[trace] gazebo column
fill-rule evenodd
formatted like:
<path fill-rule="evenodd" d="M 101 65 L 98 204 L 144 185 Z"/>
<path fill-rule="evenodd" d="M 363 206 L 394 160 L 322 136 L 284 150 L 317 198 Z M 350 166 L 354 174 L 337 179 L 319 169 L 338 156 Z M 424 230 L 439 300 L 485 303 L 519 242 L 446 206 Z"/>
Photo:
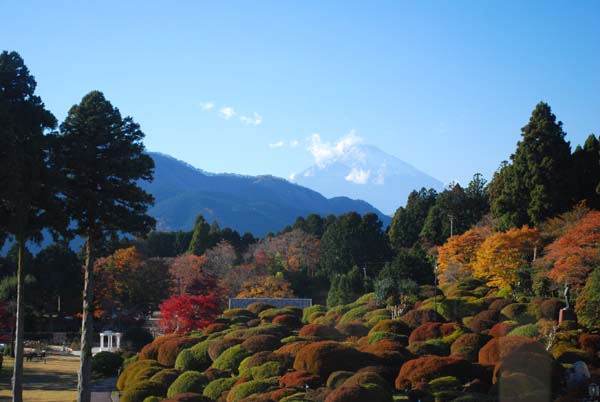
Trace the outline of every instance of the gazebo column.
<path fill-rule="evenodd" d="M 100 351 L 102 351 L 104 347 L 104 336 L 101 332 L 100 337 Z"/>

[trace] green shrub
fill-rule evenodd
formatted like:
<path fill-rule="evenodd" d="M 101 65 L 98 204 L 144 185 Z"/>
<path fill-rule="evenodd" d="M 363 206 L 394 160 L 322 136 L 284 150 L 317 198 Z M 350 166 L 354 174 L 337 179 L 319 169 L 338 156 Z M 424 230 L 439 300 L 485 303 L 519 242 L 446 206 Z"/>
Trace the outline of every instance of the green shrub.
<path fill-rule="evenodd" d="M 246 349 L 240 345 L 236 345 L 226 350 L 213 362 L 212 367 L 219 369 L 225 370 L 229 370 L 235 373 L 237 373 L 239 366 L 243 359 L 251 355 L 251 352 Z"/>
<path fill-rule="evenodd" d="M 261 302 L 254 302 L 250 304 L 249 304 L 246 309 L 252 313 L 257 316 L 263 311 L 269 309 L 273 308 L 275 307 L 267 303 Z"/>
<path fill-rule="evenodd" d="M 327 311 L 326 307 L 322 305 L 316 304 L 309 307 L 306 307 L 303 311 L 302 318 L 302 322 L 308 324 L 306 323 L 311 323 L 309 319 L 313 313 L 326 313 Z"/>
<path fill-rule="evenodd" d="M 342 323 L 346 323 L 360 319 L 363 319 L 365 314 L 369 311 L 368 307 L 364 305 L 359 306 L 347 311 L 342 317 L 339 322 Z"/>
<path fill-rule="evenodd" d="M 164 398 L 156 396 L 149 396 L 142 401 L 145 402 L 159 402 L 163 401 Z"/>
<path fill-rule="evenodd" d="M 350 371 L 346 371 L 340 370 L 342 371 L 336 371 L 332 373 L 331 374 L 328 378 L 326 384 L 327 387 L 333 389 L 340 387 L 348 378 L 352 377 L 355 373 Z"/>
<path fill-rule="evenodd" d="M 142 381 L 148 380 L 155 374 L 163 369 L 164 367 L 154 360 L 140 360 L 131 364 L 123 371 L 119 377 L 116 385 L 118 390 L 122 391 L 132 385 Z"/>
<path fill-rule="evenodd" d="M 161 364 L 168 367 L 174 367 L 178 354 L 184 349 L 191 347 L 200 342 L 202 340 L 199 338 L 189 337 L 174 337 L 163 342 L 158 348 L 157 360 Z"/>
<path fill-rule="evenodd" d="M 161 385 L 166 391 L 172 383 L 178 378 L 181 373 L 178 369 L 164 369 L 154 374 L 150 379 L 150 381 L 154 382 Z"/>
<path fill-rule="evenodd" d="M 243 342 L 243 338 L 239 337 L 240 338 L 228 338 L 213 340 L 210 344 L 208 348 L 208 354 L 211 360 L 214 361 L 226 350 L 230 348 Z"/>
<path fill-rule="evenodd" d="M 509 332 L 508 336 L 518 336 L 530 338 L 537 338 L 539 335 L 539 326 L 536 322 L 535 324 L 528 324 L 520 326 L 515 328 Z"/>
<path fill-rule="evenodd" d="M 536 321 L 536 316 L 529 311 L 529 305 L 524 303 L 514 303 L 505 307 L 501 310 L 501 314 L 510 320 L 514 320 L 521 324 L 526 324 L 531 323 Z"/>
<path fill-rule="evenodd" d="M 180 352 L 175 362 L 175 368 L 184 371 L 193 370 L 202 371 L 209 367 L 212 362 L 208 354 L 208 349 L 211 343 L 209 339 L 196 344 L 190 348 L 185 349 Z"/>
<path fill-rule="evenodd" d="M 455 357 L 424 356 L 409 361 L 403 364 L 397 377 L 395 383 L 397 389 L 402 390 L 409 389 L 422 382 L 428 382 L 436 378 L 447 376 L 454 376 L 462 380 L 467 379 L 471 373 L 471 363 L 463 359 Z"/>
<path fill-rule="evenodd" d="M 214 400 L 218 400 L 221 395 L 226 391 L 229 391 L 237 380 L 234 378 L 220 378 L 215 380 L 214 380 L 207 384 L 203 391 L 203 395 L 210 398 Z"/>
<path fill-rule="evenodd" d="M 377 332 L 388 332 L 405 335 L 410 335 L 411 329 L 405 322 L 398 320 L 385 319 L 380 321 L 375 325 L 373 327 L 368 333 L 371 334 Z"/>
<path fill-rule="evenodd" d="M 259 366 L 253 367 L 250 370 L 251 377 L 255 380 L 264 380 L 272 377 L 279 376 L 283 373 L 282 367 L 278 362 L 274 361 L 270 361 L 263 364 Z"/>
<path fill-rule="evenodd" d="M 269 382 L 261 380 L 252 380 L 247 382 L 239 384 L 232 388 L 227 398 L 228 402 L 237 402 L 245 398 L 254 394 L 261 393 L 267 391 L 273 384 Z"/>
<path fill-rule="evenodd" d="M 205 375 L 199 372 L 195 371 L 188 371 L 181 374 L 169 387 L 167 393 L 167 397 L 173 397 L 179 394 L 190 392 L 201 393 L 206 385 L 208 384 L 208 380 Z"/>
<path fill-rule="evenodd" d="M 332 372 L 342 370 L 357 370 L 365 366 L 371 365 L 376 360 L 374 356 L 359 351 L 351 347 L 337 342 L 327 341 L 309 343 L 298 351 L 295 358 L 293 368 L 298 371 L 305 370 L 318 375 L 323 378 L 327 378 Z"/>
<path fill-rule="evenodd" d="M 124 391 L 120 399 L 121 402 L 143 402 L 147 397 L 154 396 L 160 396 L 164 395 L 164 390 L 160 384 L 148 380 L 144 380 L 136 383 L 128 387 Z"/>
<path fill-rule="evenodd" d="M 104 351 L 98 353 L 92 357 L 92 362 L 91 364 L 93 372 L 103 377 L 111 377 L 117 375 L 118 371 L 124 361 L 120 354 Z"/>

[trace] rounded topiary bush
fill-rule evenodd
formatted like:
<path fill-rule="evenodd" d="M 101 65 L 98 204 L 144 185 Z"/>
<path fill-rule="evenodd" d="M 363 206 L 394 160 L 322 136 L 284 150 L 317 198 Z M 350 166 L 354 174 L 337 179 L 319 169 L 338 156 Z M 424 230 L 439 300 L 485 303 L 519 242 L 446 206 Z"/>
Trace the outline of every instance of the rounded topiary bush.
<path fill-rule="evenodd" d="M 220 378 L 212 381 L 206 385 L 203 391 L 203 395 L 215 401 L 219 399 L 224 393 L 229 391 L 237 380 L 234 378 Z"/>
<path fill-rule="evenodd" d="M 515 373 L 522 373 L 538 379 L 543 383 L 556 390 L 560 387 L 563 374 L 562 366 L 554 361 L 552 357 L 549 353 L 539 353 L 525 352 L 523 353 L 511 353 L 508 355 L 494 367 L 493 378 L 493 382 L 497 383 L 501 377 L 505 377 Z"/>
<path fill-rule="evenodd" d="M 531 323 L 536 321 L 536 317 L 529 312 L 529 305 L 525 303 L 514 303 L 505 307 L 500 311 L 502 316 L 506 317 L 509 320 L 517 321 L 518 323 L 523 324 Z"/>
<path fill-rule="evenodd" d="M 158 348 L 157 360 L 161 364 L 168 367 L 174 367 L 176 359 L 178 355 L 182 350 L 193 346 L 198 343 L 202 340 L 201 338 L 191 337 L 174 337 L 163 342 Z"/>
<path fill-rule="evenodd" d="M 502 401 L 521 401 L 544 402 L 552 400 L 551 397 L 551 388 L 549 384 L 545 384 L 536 378 L 522 373 L 514 373 L 512 374 L 501 378 L 491 391 L 491 393 L 500 396 Z"/>
<path fill-rule="evenodd" d="M 492 339 L 479 350 L 478 362 L 483 365 L 494 365 L 505 358 L 510 353 L 523 353 L 528 352 L 544 354 L 546 352 L 544 347 L 536 340 L 529 338 L 514 336 L 504 336 L 506 337 L 494 338 Z"/>
<path fill-rule="evenodd" d="M 409 345 L 418 342 L 422 342 L 426 341 L 430 339 L 438 338 L 442 336 L 440 329 L 442 324 L 438 322 L 430 322 L 421 325 L 414 329 L 411 333 L 409 337 Z"/>
<path fill-rule="evenodd" d="M 430 322 L 447 322 L 440 314 L 433 310 L 427 309 L 419 310 L 413 309 L 408 312 L 399 319 L 405 322 L 410 328 L 415 328 L 425 323 Z"/>
<path fill-rule="evenodd" d="M 166 335 L 160 336 L 155 339 L 150 343 L 142 347 L 139 354 L 139 360 L 147 360 L 145 359 L 154 360 L 158 360 L 158 351 L 160 346 L 165 342 L 171 339 L 179 337 L 179 335 L 173 334 Z"/>
<path fill-rule="evenodd" d="M 202 331 L 205 335 L 207 335 L 220 332 L 228 328 L 227 324 L 221 323 L 214 323 L 205 327 Z"/>
<path fill-rule="evenodd" d="M 489 310 L 493 310 L 500 311 L 507 306 L 514 303 L 515 302 L 510 299 L 502 298 L 498 298 L 494 300 L 489 304 Z"/>
<path fill-rule="evenodd" d="M 121 402 L 143 402 L 147 397 L 154 396 L 163 396 L 165 391 L 160 384 L 153 382 L 149 380 L 144 380 L 131 385 L 124 390 L 122 395 L 120 399 Z"/>
<path fill-rule="evenodd" d="M 145 402 L 161 402 L 165 399 L 164 398 L 156 396 L 149 396 L 142 401 Z"/>
<path fill-rule="evenodd" d="M 236 402 L 240 401 L 245 398 L 254 394 L 262 393 L 270 389 L 273 385 L 271 382 L 262 380 L 252 380 L 234 386 L 228 394 L 227 397 L 227 402 Z"/>
<path fill-rule="evenodd" d="M 136 362 L 132 363 L 123 371 L 119 377 L 116 385 L 118 390 L 124 390 L 130 386 L 142 381 L 148 380 L 155 374 L 165 368 L 155 360 L 145 359 L 147 360 L 139 360 Z"/>
<path fill-rule="evenodd" d="M 339 340 L 343 338 L 343 336 L 338 330 L 333 327 L 317 324 L 307 324 L 300 329 L 299 334 L 301 337 L 312 338 L 317 338 L 323 340 Z"/>
<path fill-rule="evenodd" d="M 336 328 L 343 336 L 348 337 L 362 337 L 367 335 L 369 331 L 369 328 L 361 322 L 350 322 L 348 323 L 342 323 L 337 325 Z"/>
<path fill-rule="evenodd" d="M 323 314 L 327 312 L 327 308 L 322 305 L 316 304 L 309 307 L 304 308 L 302 316 L 302 322 L 307 324 L 311 322 L 310 317 L 314 314 L 318 313 Z"/>
<path fill-rule="evenodd" d="M 462 335 L 451 344 L 451 354 L 457 356 L 461 357 L 472 362 L 477 362 L 479 351 L 490 339 L 490 337 L 485 335 L 474 333 L 468 333 Z"/>
<path fill-rule="evenodd" d="M 213 362 L 212 367 L 223 370 L 228 370 L 232 372 L 237 373 L 239 366 L 243 359 L 251 355 L 252 353 L 240 345 L 236 345 L 226 350 Z"/>
<path fill-rule="evenodd" d="M 364 305 L 360 305 L 356 307 L 349 310 L 341 317 L 340 322 L 341 323 L 346 323 L 358 320 L 364 318 L 364 316 L 369 310 L 368 306 Z"/>
<path fill-rule="evenodd" d="M 502 337 L 508 335 L 512 330 L 518 326 L 519 325 L 513 322 L 504 321 L 506 322 L 501 322 L 496 324 L 488 331 L 488 335 L 495 338 L 498 337 Z"/>
<path fill-rule="evenodd" d="M 290 314 L 281 314 L 283 315 L 278 315 L 274 317 L 272 321 L 273 323 L 286 326 L 292 329 L 296 329 L 301 328 L 303 324 L 301 320 L 298 316 Z"/>
<path fill-rule="evenodd" d="M 103 377 L 109 377 L 117 375 L 118 371 L 121 366 L 123 362 L 123 358 L 120 354 L 104 351 L 98 353 L 92 357 L 92 361 L 91 364 L 92 368 L 92 372 Z"/>
<path fill-rule="evenodd" d="M 517 336 L 531 338 L 537 338 L 539 335 L 539 326 L 536 322 L 531 324 L 526 324 L 515 328 L 509 332 L 508 336 Z"/>
<path fill-rule="evenodd" d="M 403 321 L 397 320 L 386 319 L 380 321 L 371 328 L 369 334 L 376 332 L 389 332 L 397 334 L 406 335 L 410 335 L 411 329 L 408 324 Z"/>
<path fill-rule="evenodd" d="M 294 371 L 286 374 L 279 379 L 279 386 L 285 388 L 289 387 L 294 388 L 304 388 L 306 384 L 311 388 L 316 388 L 320 386 L 323 381 L 321 377 L 317 375 L 304 370 L 300 370 L 298 371 Z"/>
<path fill-rule="evenodd" d="M 450 344 L 445 342 L 440 339 L 436 339 L 431 341 L 423 342 L 416 342 L 412 344 L 407 347 L 408 351 L 414 355 L 427 355 L 446 356 L 450 355 Z"/>
<path fill-rule="evenodd" d="M 173 397 L 179 394 L 192 392 L 201 394 L 204 388 L 208 383 L 207 377 L 203 374 L 199 372 L 195 371 L 188 371 L 181 374 L 169 387 L 167 393 L 167 397 Z"/>
<path fill-rule="evenodd" d="M 272 335 L 257 335 L 248 338 L 242 342 L 242 346 L 246 349 L 253 353 L 264 351 L 272 351 L 280 347 L 281 345 L 279 338 Z"/>
<path fill-rule="evenodd" d="M 362 367 L 369 365 L 373 360 L 373 356 L 359 351 L 351 347 L 332 341 L 311 342 L 298 351 L 295 358 L 293 366 L 296 371 L 305 370 L 318 375 L 323 378 L 327 378 L 332 372 L 342 370 L 357 370 Z"/>
<path fill-rule="evenodd" d="M 267 350 L 262 352 L 258 352 L 250 356 L 243 359 L 239 366 L 239 372 L 241 376 L 249 375 L 251 369 L 262 365 L 268 362 L 276 362 L 284 369 L 288 369 L 291 365 L 291 358 L 284 354 L 276 354 Z"/>
<path fill-rule="evenodd" d="M 297 352 L 305 346 L 311 343 L 310 341 L 297 341 L 295 342 L 287 343 L 278 349 L 274 351 L 275 354 L 282 355 L 286 355 L 294 359 L 297 353 Z"/>
<path fill-rule="evenodd" d="M 402 343 L 389 340 L 383 340 L 376 343 L 360 346 L 359 351 L 373 355 L 379 360 L 379 364 L 391 366 L 399 366 L 408 360 L 412 359 L 413 355 L 409 351 L 404 348 Z"/>
<path fill-rule="evenodd" d="M 250 368 L 250 376 L 255 380 L 264 380 L 269 378 L 276 377 L 280 376 L 285 370 L 278 361 L 270 361 L 261 365 Z"/>
<path fill-rule="evenodd" d="M 422 383 L 427 383 L 436 378 L 447 376 L 454 376 L 462 380 L 470 377 L 471 369 L 471 363 L 464 359 L 457 357 L 424 356 L 419 358 L 408 361 L 402 366 L 395 382 L 396 388 L 400 390 L 407 390 L 413 388 Z"/>
<path fill-rule="evenodd" d="M 252 313 L 257 316 L 263 311 L 274 308 L 274 306 L 264 302 L 254 302 L 250 304 L 249 304 L 246 309 Z"/>
<path fill-rule="evenodd" d="M 236 345 L 240 344 L 245 340 L 242 338 L 228 338 L 224 339 L 220 339 L 211 341 L 208 347 L 208 355 L 212 361 L 216 360 L 224 351 Z"/>
<path fill-rule="evenodd" d="M 555 299 L 547 299 L 542 302 L 539 307 L 540 317 L 549 320 L 558 321 L 560 310 L 565 307 L 565 303 L 561 300 Z"/>
<path fill-rule="evenodd" d="M 469 322 L 467 326 L 472 332 L 487 334 L 492 327 L 497 323 L 500 317 L 500 312 L 497 310 L 491 309 L 482 311 L 474 316 Z"/>
<path fill-rule="evenodd" d="M 181 372 L 176 369 L 164 369 L 154 374 L 150 379 L 150 381 L 154 382 L 161 385 L 164 390 L 168 390 L 172 383 L 180 376 Z"/>
<path fill-rule="evenodd" d="M 594 334 L 582 333 L 579 338 L 579 343 L 582 349 L 589 353 L 594 354 L 598 353 L 600 350 L 600 335 Z"/>
<path fill-rule="evenodd" d="M 212 361 L 208 353 L 208 349 L 213 341 L 209 340 L 200 342 L 190 348 L 182 350 L 177 357 L 175 364 L 175 368 L 184 371 L 190 370 L 203 371 L 211 365 Z"/>

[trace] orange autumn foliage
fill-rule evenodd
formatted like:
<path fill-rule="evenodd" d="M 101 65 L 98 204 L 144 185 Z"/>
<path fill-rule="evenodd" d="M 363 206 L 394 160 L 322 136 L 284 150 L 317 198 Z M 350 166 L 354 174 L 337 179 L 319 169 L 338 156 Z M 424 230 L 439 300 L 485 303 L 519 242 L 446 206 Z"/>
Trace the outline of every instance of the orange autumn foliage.
<path fill-rule="evenodd" d="M 547 273 L 548 277 L 560 283 L 569 284 L 577 288 L 581 288 L 585 285 L 585 281 L 591 270 L 600 264 L 600 253 L 599 249 L 600 239 L 600 211 L 591 211 L 586 215 L 575 225 L 570 228 L 561 236 L 547 246 L 545 255 L 542 260 L 552 266 L 551 270 Z"/>
<path fill-rule="evenodd" d="M 438 248 L 438 260 L 437 260 L 440 283 L 442 284 L 456 281 L 464 277 L 472 275 L 474 270 L 473 265 L 476 259 L 478 248 L 491 233 L 490 227 L 486 226 L 482 227 L 476 227 L 467 231 L 463 234 L 450 237 L 446 243 Z"/>
<path fill-rule="evenodd" d="M 493 233 L 482 242 L 476 254 L 476 259 L 473 265 L 473 273 L 475 277 L 486 281 L 488 286 L 495 287 L 502 287 L 509 286 L 513 289 L 518 282 L 520 270 L 526 269 L 530 265 L 536 254 L 539 240 L 539 234 L 537 229 L 524 226 L 521 228 L 514 228 L 504 232 Z"/>
<path fill-rule="evenodd" d="M 239 298 L 278 298 L 295 297 L 289 283 L 285 279 L 272 276 L 258 276 L 251 280 L 244 283 L 240 292 L 237 296 Z"/>

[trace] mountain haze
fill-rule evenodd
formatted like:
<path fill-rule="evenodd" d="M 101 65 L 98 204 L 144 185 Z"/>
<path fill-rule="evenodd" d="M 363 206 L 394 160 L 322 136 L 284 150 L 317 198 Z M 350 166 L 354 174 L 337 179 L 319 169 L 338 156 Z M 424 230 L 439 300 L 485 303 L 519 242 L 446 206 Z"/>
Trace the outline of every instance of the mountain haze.
<path fill-rule="evenodd" d="M 152 183 L 140 182 L 141 186 L 155 196 L 155 204 L 148 212 L 157 219 L 157 230 L 191 230 L 196 215 L 200 213 L 210 222 L 216 219 L 221 227 L 230 227 L 242 233 L 249 232 L 257 236 L 262 236 L 269 232 L 276 232 L 293 223 L 298 216 L 305 216 L 314 213 L 324 216 L 330 214 L 338 215 L 350 211 L 355 211 L 361 214 L 372 212 L 376 213 L 386 226 L 391 219 L 366 202 L 345 197 L 336 197 L 329 199 L 314 191 L 283 179 L 270 176 L 249 176 L 230 174 L 214 174 L 203 171 L 170 156 L 158 153 L 149 153 L 155 163 L 154 179 Z"/>
<path fill-rule="evenodd" d="M 354 199 L 361 199 L 368 202 L 388 215 L 392 215 L 400 205 L 404 205 L 410 192 L 421 187 L 432 188 L 440 191 L 443 187 L 443 183 L 401 160 L 372 145 L 354 144 L 338 148 L 339 152 L 332 157 L 321 161 L 294 176 L 293 181 L 319 192 L 327 197 L 332 197 L 344 195 Z"/>

